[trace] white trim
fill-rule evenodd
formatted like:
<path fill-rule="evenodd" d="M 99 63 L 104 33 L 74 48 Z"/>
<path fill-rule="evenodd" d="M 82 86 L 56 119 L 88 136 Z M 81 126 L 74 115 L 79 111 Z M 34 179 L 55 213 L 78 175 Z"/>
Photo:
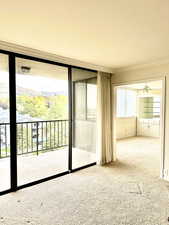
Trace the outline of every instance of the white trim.
<path fill-rule="evenodd" d="M 0 41 L 0 49 L 8 51 L 10 51 L 18 53 L 32 56 L 46 59 L 61 63 L 63 63 L 76 66 L 87 68 L 95 70 L 104 72 L 113 73 L 113 69 L 111 68 L 93 64 L 91 63 L 85 62 L 78 60 L 66 57 L 61 56 L 47 52 L 41 51 L 36 49 L 25 47 L 20 45 L 12 44 L 14 43 L 9 43 L 4 41 Z"/>
<path fill-rule="evenodd" d="M 150 62 L 145 62 L 138 64 L 133 65 L 124 67 L 114 68 L 114 73 L 118 73 L 122 72 L 131 71 L 135 70 L 148 68 L 154 66 L 152 67 L 157 66 L 163 65 L 165 64 L 169 64 L 169 55 L 168 57 L 159 59 L 158 60 L 148 61 Z"/>
<path fill-rule="evenodd" d="M 161 136 L 160 134 L 161 142 L 161 151 L 160 174 L 160 178 L 163 179 L 168 180 L 169 182 L 169 174 L 165 174 L 165 128 L 166 110 L 166 76 L 161 76 L 157 77 L 149 79 L 141 79 L 133 81 L 129 81 L 117 83 L 112 83 L 113 96 L 114 96 L 112 104 L 113 110 L 113 122 L 112 120 L 113 128 L 113 134 L 116 134 L 115 119 L 116 121 L 116 104 L 117 106 L 116 97 L 116 89 L 118 86 L 127 85 L 135 83 L 142 83 L 154 81 L 159 80 L 163 81 L 162 82 L 162 97 L 161 108 L 162 108 L 160 116 L 161 123 L 160 131 L 161 129 Z M 116 140 L 115 135 L 113 135 L 114 149 L 113 149 L 115 152 L 114 154 L 116 155 Z"/>
<path fill-rule="evenodd" d="M 160 177 L 163 179 L 165 179 L 164 171 L 165 167 L 165 132 L 166 116 L 166 75 L 162 80 L 162 95 L 161 110 L 162 108 L 160 116 L 161 124 L 161 133 L 160 131 L 161 135 L 161 150 L 162 148 L 161 157 L 161 170 Z"/>
<path fill-rule="evenodd" d="M 164 174 L 163 178 L 165 181 L 169 181 L 169 180 L 168 176 L 165 176 Z M 161 178 L 161 177 L 160 176 L 160 178 Z"/>
<path fill-rule="evenodd" d="M 156 77 L 156 76 L 150 78 L 144 79 L 137 79 L 129 81 L 118 82 L 114 83 L 113 79 L 113 75 L 112 78 L 112 85 L 115 86 L 121 86 L 126 85 L 130 84 L 128 85 L 132 84 L 143 83 L 150 82 L 154 81 L 163 80 L 165 79 L 166 75 L 162 75 L 164 76 L 160 76 Z"/>

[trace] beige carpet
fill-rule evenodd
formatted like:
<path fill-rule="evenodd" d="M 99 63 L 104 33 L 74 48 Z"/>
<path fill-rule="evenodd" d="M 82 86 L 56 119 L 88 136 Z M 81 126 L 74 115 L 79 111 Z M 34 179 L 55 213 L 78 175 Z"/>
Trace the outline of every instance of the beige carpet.
<path fill-rule="evenodd" d="M 104 167 L 94 166 L 80 171 L 42 184 L 0 197 L 0 225 L 23 225 L 27 224 L 36 225 L 122 225 L 165 225 L 169 224 L 167 220 L 169 213 L 169 183 L 159 179 L 159 143 L 157 139 L 143 138 L 134 138 L 121 141 L 118 144 L 119 153 L 118 154 L 120 162 Z"/>

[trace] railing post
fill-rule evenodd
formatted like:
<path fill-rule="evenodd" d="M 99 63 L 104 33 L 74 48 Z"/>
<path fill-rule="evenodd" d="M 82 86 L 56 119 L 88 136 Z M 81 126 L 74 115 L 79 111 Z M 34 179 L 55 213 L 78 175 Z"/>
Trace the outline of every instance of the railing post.
<path fill-rule="evenodd" d="M 44 151 L 42 150 L 48 151 L 52 150 L 56 148 L 63 147 L 67 145 L 68 145 L 67 140 L 68 124 L 69 120 L 54 120 L 50 121 L 39 121 L 24 122 L 20 122 L 16 123 L 17 133 L 17 139 L 19 139 L 19 135 L 21 136 L 22 144 L 22 146 L 18 145 L 20 141 L 17 141 L 17 147 L 18 151 L 21 148 L 23 150 L 19 153 L 17 154 L 20 155 L 27 153 L 27 154 L 31 153 L 35 153 L 39 156 L 39 151 Z M 8 133 L 7 129 L 10 124 L 8 123 L 3 123 L 5 124 L 0 124 L 0 159 L 3 158 L 10 156 L 11 152 L 8 154 L 7 150 L 8 144 L 8 139 L 7 135 Z M 44 141 L 43 139 L 44 135 L 43 130 L 44 128 L 43 123 L 46 123 L 46 148 L 42 146 L 44 146 Z M 48 135 L 47 134 L 48 130 L 47 129 L 47 123 L 48 123 L 50 122 L 50 131 Z M 24 124 L 26 124 L 26 137 L 23 133 Z M 24 152 L 24 140 L 25 140 L 27 151 Z M 29 133 L 28 129 L 31 128 L 31 138 L 29 138 Z M 50 147 L 47 146 L 47 142 L 49 138 L 50 143 Z M 4 142 L 5 147 L 3 151 L 2 146 Z M 31 146 L 31 152 L 29 149 L 29 143 Z M 51 125 L 51 123 L 54 123 L 54 126 Z M 52 138 L 54 134 L 54 141 Z M 4 140 L 3 142 L 2 137 L 3 135 Z M 28 127 L 30 123 L 31 127 Z M 20 131 L 21 127 L 23 129 Z M 29 142 L 30 140 L 31 144 Z M 26 139 L 23 138 L 25 137 Z"/>
<path fill-rule="evenodd" d="M 38 138 L 39 134 L 39 131 L 38 133 L 39 127 L 39 122 L 36 123 L 37 137 L 37 141 L 36 146 L 37 144 L 37 157 L 39 153 L 39 136 Z"/>

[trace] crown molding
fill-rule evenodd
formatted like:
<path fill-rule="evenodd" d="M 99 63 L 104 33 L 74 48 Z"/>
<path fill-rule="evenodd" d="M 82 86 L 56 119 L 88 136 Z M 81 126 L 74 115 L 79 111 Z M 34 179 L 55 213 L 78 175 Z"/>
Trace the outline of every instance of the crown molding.
<path fill-rule="evenodd" d="M 114 72 L 112 68 L 103 66 L 97 65 L 91 63 L 85 62 L 71 58 L 61 56 L 47 52 L 31 48 L 26 47 L 24 46 L 11 43 L 3 41 L 0 40 L 0 49 L 13 52 L 27 55 L 45 59 L 53 61 L 70 65 L 75 66 L 82 67 L 95 70 L 105 72 L 112 73 Z"/>
<path fill-rule="evenodd" d="M 167 64 L 169 64 L 169 56 L 165 58 L 159 58 L 161 59 L 151 61 L 138 64 L 125 67 L 116 68 L 114 69 L 114 73 L 118 73 L 130 71 L 144 69 L 149 68 L 153 66 L 159 66 Z"/>

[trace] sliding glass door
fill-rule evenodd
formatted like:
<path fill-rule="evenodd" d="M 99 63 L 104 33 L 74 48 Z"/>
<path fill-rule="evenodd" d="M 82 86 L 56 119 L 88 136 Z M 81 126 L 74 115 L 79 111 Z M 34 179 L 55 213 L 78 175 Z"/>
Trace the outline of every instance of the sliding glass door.
<path fill-rule="evenodd" d="M 9 110 L 10 106 L 9 101 L 9 71 L 8 67 L 9 67 L 8 59 L 8 55 L 0 54 L 0 192 L 10 189 L 10 125 Z"/>
<path fill-rule="evenodd" d="M 17 114 L 17 144 L 18 178 L 18 185 L 22 185 L 67 171 L 68 171 L 68 139 L 69 135 L 68 106 L 68 69 L 64 67 L 18 58 L 16 58 L 16 92 Z"/>
<path fill-rule="evenodd" d="M 97 90 L 97 76 L 96 72 L 93 72 L 81 69 L 76 69 L 72 68 L 72 82 L 73 104 L 73 130 L 72 153 L 72 169 L 76 169 L 87 165 L 96 162 L 96 112 Z"/>
<path fill-rule="evenodd" d="M 93 165 L 96 161 L 96 109 L 97 87 L 97 73 L 87 69 L 80 69 L 72 66 L 38 58 L 1 50 L 0 57 L 0 195 L 12 191 L 51 179 L 60 176 L 64 175 L 86 166 Z"/>

